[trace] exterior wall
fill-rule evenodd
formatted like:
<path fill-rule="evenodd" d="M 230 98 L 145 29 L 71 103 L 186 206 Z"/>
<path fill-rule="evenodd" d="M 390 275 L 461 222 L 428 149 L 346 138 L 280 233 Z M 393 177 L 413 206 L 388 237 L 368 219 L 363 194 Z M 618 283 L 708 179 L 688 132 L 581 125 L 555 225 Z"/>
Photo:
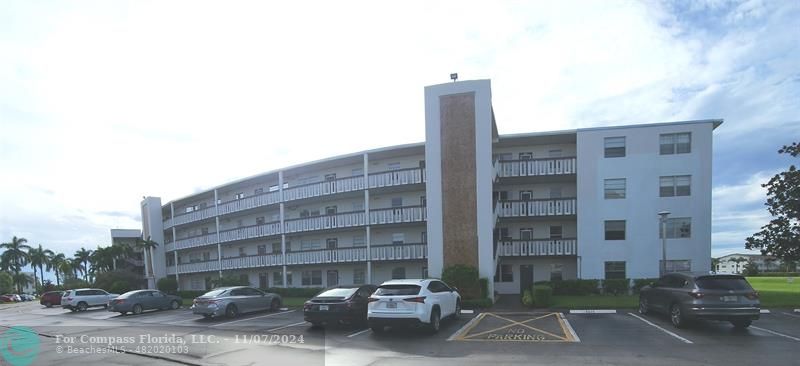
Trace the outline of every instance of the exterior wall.
<path fill-rule="evenodd" d="M 667 260 L 691 259 L 691 269 L 700 271 L 710 269 L 711 233 L 711 180 L 712 122 L 706 123 L 674 124 L 651 126 L 645 125 L 627 128 L 607 128 L 578 131 L 578 216 L 579 255 L 582 263 L 579 275 L 583 278 L 604 278 L 604 261 L 626 261 L 626 277 L 633 278 L 658 277 L 661 250 L 660 229 L 658 211 L 669 210 L 672 218 L 691 217 L 691 239 L 667 239 Z M 659 155 L 659 133 L 691 132 L 691 154 Z M 691 196 L 659 198 L 659 176 L 691 175 Z M 626 178 L 626 198 L 610 200 L 603 199 L 603 181 L 609 178 Z M 604 158 L 604 137 L 626 136 L 626 157 Z M 604 241 L 604 220 L 626 220 L 626 241 Z"/>
<path fill-rule="evenodd" d="M 508 228 L 509 236 L 514 239 L 520 239 L 520 229 L 533 228 L 533 238 L 538 239 L 546 239 L 550 238 L 550 226 L 562 226 L 562 238 L 577 238 L 577 222 L 573 218 L 572 220 L 553 220 L 529 222 L 501 222 L 497 224 L 497 228 Z"/>
<path fill-rule="evenodd" d="M 141 204 L 143 227 L 143 234 L 144 238 L 149 238 L 159 244 L 145 256 L 145 261 L 149 267 L 150 256 L 152 255 L 152 261 L 153 267 L 151 271 L 154 277 L 148 278 L 148 288 L 156 288 L 155 283 L 158 279 L 166 276 L 166 265 L 165 258 L 163 221 L 160 198 L 156 197 L 146 197 Z"/>
<path fill-rule="evenodd" d="M 577 263 L 576 258 L 571 257 L 525 258 L 512 258 L 504 257 L 501 263 L 512 265 L 513 275 L 513 282 L 494 282 L 495 291 L 501 294 L 520 294 L 520 265 L 532 264 L 534 273 L 534 281 L 549 281 L 551 273 L 551 264 L 563 264 L 563 270 L 562 275 L 564 280 L 577 279 Z"/>
<path fill-rule="evenodd" d="M 521 199 L 520 194 L 521 191 L 532 191 L 533 199 L 547 199 L 551 198 L 551 188 L 560 188 L 561 192 L 561 197 L 565 198 L 576 197 L 577 193 L 577 184 L 573 182 L 569 183 L 541 183 L 517 184 L 509 185 L 511 184 L 496 185 L 494 189 L 496 191 L 506 191 L 510 200 L 517 200 Z"/>

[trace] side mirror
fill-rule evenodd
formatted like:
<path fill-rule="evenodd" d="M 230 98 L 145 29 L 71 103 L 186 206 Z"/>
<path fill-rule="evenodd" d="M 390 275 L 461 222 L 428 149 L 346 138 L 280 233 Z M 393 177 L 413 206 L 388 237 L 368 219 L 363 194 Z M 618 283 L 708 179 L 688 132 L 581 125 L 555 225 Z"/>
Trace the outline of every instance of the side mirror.
<path fill-rule="evenodd" d="M 457 292 L 459 291 L 457 287 L 452 287 L 450 292 L 455 292 L 453 291 Z"/>

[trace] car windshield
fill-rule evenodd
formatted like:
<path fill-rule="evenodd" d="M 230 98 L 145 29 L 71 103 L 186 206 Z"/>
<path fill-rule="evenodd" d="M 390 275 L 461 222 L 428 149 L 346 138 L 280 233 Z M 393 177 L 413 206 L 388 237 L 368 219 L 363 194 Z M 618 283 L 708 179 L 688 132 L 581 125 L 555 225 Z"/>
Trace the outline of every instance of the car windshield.
<path fill-rule="evenodd" d="M 208 292 L 203 295 L 203 297 L 215 297 L 219 296 L 229 290 L 227 289 L 216 289 L 218 290 L 213 290 Z"/>
<path fill-rule="evenodd" d="M 321 293 L 316 297 L 342 297 L 344 298 L 352 296 L 358 289 L 356 288 L 336 288 L 334 289 L 330 289 Z"/>
<path fill-rule="evenodd" d="M 419 285 L 409 285 L 404 284 L 400 285 L 384 285 L 379 287 L 374 295 L 386 296 L 401 295 L 414 295 L 418 294 L 421 288 Z"/>
<path fill-rule="evenodd" d="M 704 277 L 696 280 L 698 287 L 702 289 L 713 290 L 748 290 L 752 288 L 745 279 L 741 277 Z"/>

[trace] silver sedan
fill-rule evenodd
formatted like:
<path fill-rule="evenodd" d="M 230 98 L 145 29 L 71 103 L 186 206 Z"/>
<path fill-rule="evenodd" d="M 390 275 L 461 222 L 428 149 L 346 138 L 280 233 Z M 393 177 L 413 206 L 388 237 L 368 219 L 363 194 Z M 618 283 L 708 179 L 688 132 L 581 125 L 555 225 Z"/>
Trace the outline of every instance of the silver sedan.
<path fill-rule="evenodd" d="M 236 286 L 232 287 L 223 287 L 214 289 L 203 295 L 194 299 L 193 304 L 191 308 L 194 314 L 202 314 L 205 318 L 218 317 L 224 315 L 230 318 L 234 318 L 240 314 L 266 310 L 276 311 L 281 307 L 282 301 L 281 297 L 277 294 L 264 292 L 255 288 L 244 286 Z"/>

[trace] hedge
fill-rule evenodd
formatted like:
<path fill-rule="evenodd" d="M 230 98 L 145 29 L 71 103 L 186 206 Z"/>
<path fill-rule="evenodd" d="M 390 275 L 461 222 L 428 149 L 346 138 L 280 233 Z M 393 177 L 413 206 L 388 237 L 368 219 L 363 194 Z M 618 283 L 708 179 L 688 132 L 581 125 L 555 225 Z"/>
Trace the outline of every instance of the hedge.
<path fill-rule="evenodd" d="M 268 292 L 276 293 L 284 297 L 290 297 L 311 298 L 315 296 L 323 290 L 322 288 L 268 288 L 261 290 Z M 186 291 L 177 291 L 178 296 L 185 298 L 193 298 L 201 296 L 212 290 L 186 290 Z"/>
<path fill-rule="evenodd" d="M 623 295 L 627 295 L 630 288 L 630 280 L 626 278 L 627 279 L 606 279 L 602 281 L 603 294 Z"/>
<path fill-rule="evenodd" d="M 553 291 L 552 287 L 544 285 L 534 285 L 532 288 L 533 300 L 534 306 L 539 307 L 548 307 L 552 302 Z"/>
<path fill-rule="evenodd" d="M 643 287 L 655 282 L 659 279 L 657 278 L 642 278 L 640 279 L 634 279 L 633 282 L 633 287 L 632 289 L 634 294 L 638 294 Z"/>
<path fill-rule="evenodd" d="M 800 272 L 761 272 L 751 277 L 800 277 Z"/>
<path fill-rule="evenodd" d="M 583 295 L 598 294 L 600 293 L 599 286 L 599 280 L 583 279 L 576 280 L 547 281 L 535 282 L 534 285 L 545 285 L 551 287 L 554 295 Z"/>
<path fill-rule="evenodd" d="M 488 298 L 482 299 L 473 299 L 471 300 L 467 299 L 462 301 L 462 309 L 467 309 L 490 308 L 493 304 L 492 300 Z"/>
<path fill-rule="evenodd" d="M 487 298 L 481 294 L 482 292 L 481 285 L 479 282 L 479 273 L 476 267 L 458 264 L 445 268 L 442 273 L 442 280 L 450 286 L 458 288 L 459 294 L 465 299 L 474 299 Z"/>
<path fill-rule="evenodd" d="M 529 289 L 523 291 L 522 300 L 523 305 L 530 307 L 533 306 L 533 298 L 532 291 Z"/>

